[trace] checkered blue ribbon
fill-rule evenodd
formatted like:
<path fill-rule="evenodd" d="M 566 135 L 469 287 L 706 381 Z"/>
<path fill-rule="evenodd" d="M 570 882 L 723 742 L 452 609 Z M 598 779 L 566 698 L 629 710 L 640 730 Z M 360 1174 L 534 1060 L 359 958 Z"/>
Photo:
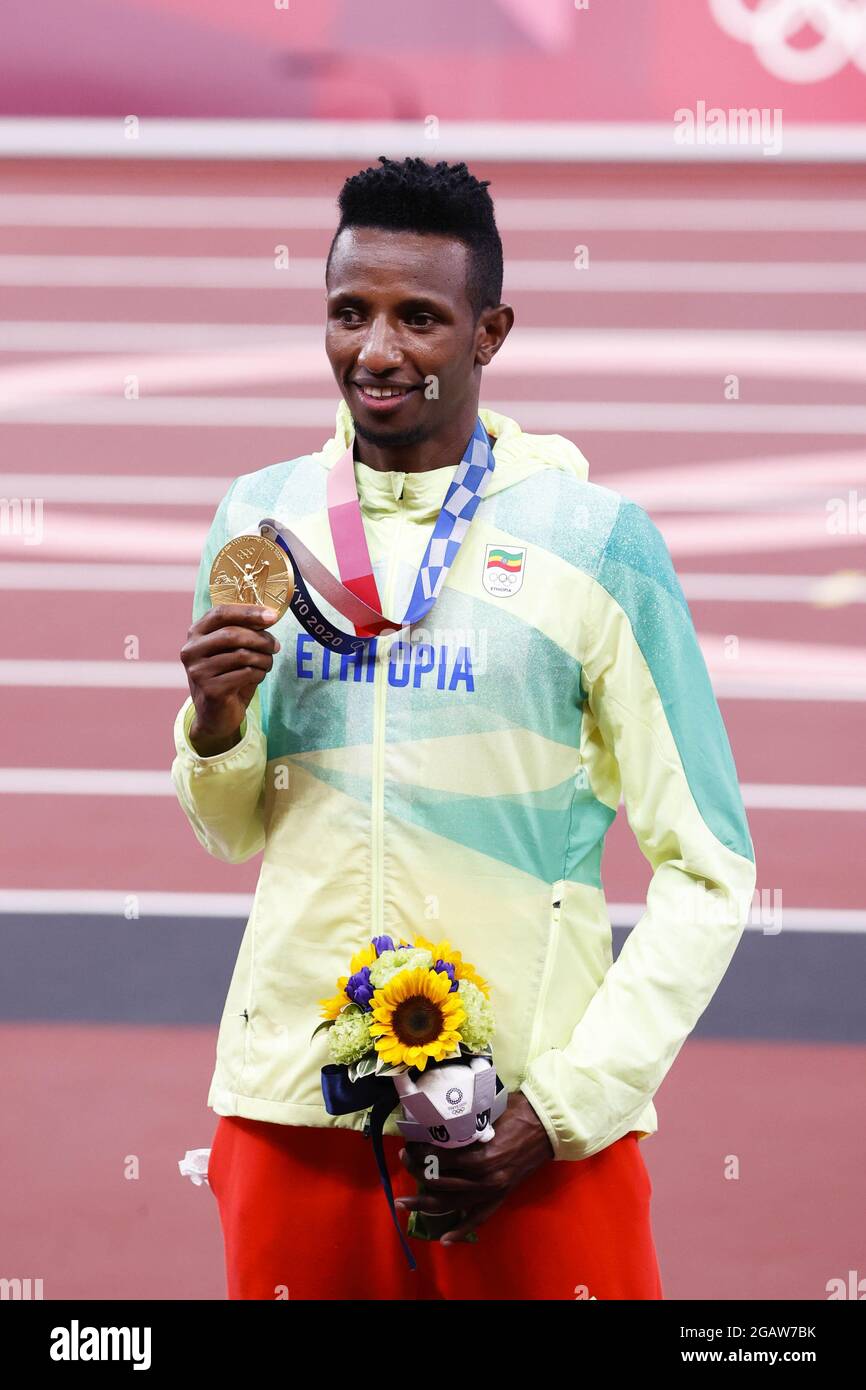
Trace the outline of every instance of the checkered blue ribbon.
<path fill-rule="evenodd" d="M 403 622 L 404 626 L 418 622 L 424 618 L 438 596 L 492 475 L 495 464 L 493 453 L 485 427 L 479 417 L 467 448 L 451 482 L 424 556 Z"/>

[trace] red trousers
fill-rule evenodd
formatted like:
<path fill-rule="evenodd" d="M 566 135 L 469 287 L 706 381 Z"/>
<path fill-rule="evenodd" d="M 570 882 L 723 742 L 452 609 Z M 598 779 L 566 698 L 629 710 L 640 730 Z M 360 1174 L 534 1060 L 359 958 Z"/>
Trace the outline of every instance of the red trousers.
<path fill-rule="evenodd" d="M 652 1186 L 634 1131 L 584 1161 L 548 1161 L 522 1181 L 478 1231 L 478 1243 L 459 1241 L 452 1245 L 409 1238 L 418 1268 L 409 1270 L 380 1181 L 371 1142 L 356 1131 L 282 1125 L 236 1117 L 219 1117 L 207 1173 L 218 1207 L 223 1234 L 229 1299 L 351 1300 L 394 1299 L 662 1299 L 663 1295 L 650 1221 Z M 418 1185 L 397 1157 L 405 1142 L 397 1136 L 385 1136 L 385 1150 L 395 1195 L 416 1195 Z M 407 1213 L 399 1215 L 404 1231 Z"/>

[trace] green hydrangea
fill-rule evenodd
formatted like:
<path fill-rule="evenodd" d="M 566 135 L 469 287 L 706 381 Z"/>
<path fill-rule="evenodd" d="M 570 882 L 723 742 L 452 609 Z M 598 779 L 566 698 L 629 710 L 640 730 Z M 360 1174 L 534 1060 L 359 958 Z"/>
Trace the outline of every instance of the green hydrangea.
<path fill-rule="evenodd" d="M 333 1061 L 338 1064 L 348 1064 L 358 1060 L 373 1048 L 374 1044 L 369 1027 L 370 1014 L 350 1009 L 339 1014 L 334 1024 L 328 1031 L 328 1044 Z"/>
<path fill-rule="evenodd" d="M 432 953 L 427 949 L 407 947 L 384 951 L 370 967 L 370 981 L 376 989 L 382 988 L 395 975 L 401 970 L 407 968 L 421 968 L 430 969 L 433 964 Z"/>
<path fill-rule="evenodd" d="M 482 1050 L 490 1045 L 495 1026 L 492 1006 L 477 985 L 466 979 L 461 979 L 458 984 L 458 991 L 462 1005 L 466 1014 L 466 1019 L 460 1026 L 460 1036 L 465 1045 L 474 1051 Z"/>

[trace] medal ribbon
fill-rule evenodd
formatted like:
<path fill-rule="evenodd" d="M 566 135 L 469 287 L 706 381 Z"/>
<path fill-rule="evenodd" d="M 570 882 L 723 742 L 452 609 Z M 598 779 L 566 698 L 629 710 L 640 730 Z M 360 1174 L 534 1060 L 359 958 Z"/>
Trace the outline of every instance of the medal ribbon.
<path fill-rule="evenodd" d="M 404 617 L 400 623 L 388 619 L 383 614 L 365 536 L 354 470 L 352 445 L 329 471 L 327 491 L 329 521 L 340 576 L 338 580 L 291 530 L 270 517 L 259 522 L 260 533 L 279 544 L 291 560 L 295 578 L 295 590 L 290 605 L 301 625 L 330 650 L 341 653 L 363 650 L 374 636 L 422 621 L 439 595 L 496 465 L 489 437 L 479 417 L 447 492 L 427 546 Z M 310 593 L 308 584 L 355 626 L 355 635 L 341 631 L 321 613 Z"/>

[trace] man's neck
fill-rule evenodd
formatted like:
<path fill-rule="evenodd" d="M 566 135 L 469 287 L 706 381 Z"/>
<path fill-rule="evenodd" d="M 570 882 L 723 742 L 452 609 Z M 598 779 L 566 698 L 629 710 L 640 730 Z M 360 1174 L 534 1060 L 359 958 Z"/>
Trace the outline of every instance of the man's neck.
<path fill-rule="evenodd" d="M 447 466 L 455 466 L 460 463 L 467 444 L 473 433 L 478 415 L 476 406 L 471 417 L 461 417 L 440 433 L 416 443 L 400 446 L 383 446 L 374 443 L 356 434 L 354 444 L 354 458 L 377 471 L 398 471 L 408 473 L 424 472 Z"/>

